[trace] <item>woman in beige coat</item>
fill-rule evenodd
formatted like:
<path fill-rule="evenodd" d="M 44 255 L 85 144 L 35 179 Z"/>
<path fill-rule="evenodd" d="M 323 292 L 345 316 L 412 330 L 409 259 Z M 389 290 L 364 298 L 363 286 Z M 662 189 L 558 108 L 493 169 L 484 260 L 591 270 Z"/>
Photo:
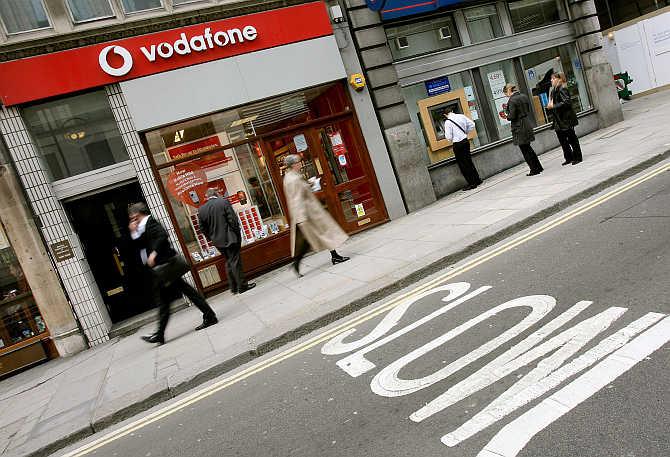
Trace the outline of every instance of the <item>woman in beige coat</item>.
<path fill-rule="evenodd" d="M 291 244 L 294 261 L 293 266 L 298 276 L 302 276 L 299 270 L 300 262 L 311 246 L 314 251 L 330 250 L 333 265 L 347 261 L 350 257 L 344 257 L 337 253 L 335 249 L 345 242 L 348 237 L 332 217 L 322 206 L 318 199 L 314 196 L 310 186 L 304 179 L 300 172 L 302 160 L 300 156 L 293 154 L 287 156 L 284 160 L 284 164 L 288 169 L 284 177 L 283 184 L 291 222 Z"/>

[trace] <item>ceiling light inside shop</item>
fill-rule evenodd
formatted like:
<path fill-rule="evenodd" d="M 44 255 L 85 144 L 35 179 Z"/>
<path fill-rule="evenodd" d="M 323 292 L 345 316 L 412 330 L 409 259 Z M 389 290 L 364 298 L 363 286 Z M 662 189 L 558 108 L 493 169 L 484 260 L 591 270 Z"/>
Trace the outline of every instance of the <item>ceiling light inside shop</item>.
<path fill-rule="evenodd" d="M 237 127 L 243 125 L 243 124 L 255 121 L 258 117 L 258 115 L 252 115 L 235 121 L 231 123 L 231 127 Z"/>

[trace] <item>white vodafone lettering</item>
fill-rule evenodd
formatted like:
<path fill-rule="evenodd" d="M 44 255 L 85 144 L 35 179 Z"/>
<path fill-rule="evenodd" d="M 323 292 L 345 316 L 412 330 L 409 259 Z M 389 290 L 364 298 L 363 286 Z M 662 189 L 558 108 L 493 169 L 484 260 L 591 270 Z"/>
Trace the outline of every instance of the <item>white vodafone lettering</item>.
<path fill-rule="evenodd" d="M 448 295 L 441 300 L 445 302 L 450 301 L 462 295 L 470 288 L 470 284 L 462 282 L 446 285 L 432 289 L 404 300 L 398 305 L 393 308 L 369 334 L 355 341 L 344 343 L 345 339 L 356 332 L 355 328 L 346 331 L 333 338 L 324 345 L 321 350 L 322 354 L 331 355 L 343 354 L 355 350 L 373 342 L 385 334 L 398 324 L 400 320 L 413 304 L 426 297 L 439 292 L 449 291 Z"/>
<path fill-rule="evenodd" d="M 610 355 L 597 365 L 501 429 L 476 457 L 515 457 L 530 441 L 533 437 L 564 415 L 605 387 L 670 341 L 670 318 L 666 317 L 662 321 Z"/>
<path fill-rule="evenodd" d="M 569 378 L 590 370 L 500 430 L 476 457 L 515 457 L 535 435 L 655 351 L 670 341 L 670 318 L 660 313 L 649 313 L 602 340 L 582 354 L 577 355 L 589 342 L 612 326 L 628 309 L 619 307 L 611 307 L 551 337 L 591 305 L 591 301 L 580 301 L 511 348 L 413 413 L 410 420 L 420 422 L 532 364 L 537 364 L 518 381 L 470 419 L 441 438 L 443 444 L 453 447 L 491 426 L 515 411 L 558 387 Z M 555 299 L 545 294 L 512 300 L 489 310 L 416 349 L 380 370 L 370 383 L 371 390 L 381 396 L 392 397 L 409 395 L 445 379 L 498 348 L 537 323 L 555 307 Z M 372 332 L 356 341 L 344 342 L 356 329 L 350 330 L 330 340 L 322 349 L 323 354 L 341 354 L 358 348 L 355 352 L 336 364 L 354 378 L 376 367 L 364 355 L 415 329 L 421 325 L 491 288 L 487 286 L 466 294 L 470 287 L 469 283 L 456 283 L 439 287 L 405 300 L 390 311 Z M 512 328 L 432 374 L 419 379 L 400 379 L 399 372 L 407 365 L 506 309 L 530 307 L 531 313 Z M 450 304 L 383 338 L 400 320 L 414 303 L 428 295 L 446 291 L 450 293 L 441 300 Z"/>
<path fill-rule="evenodd" d="M 259 34 L 255 27 L 248 25 L 241 29 L 235 28 L 223 31 L 217 31 L 213 34 L 210 27 L 205 28 L 203 34 L 189 37 L 186 33 L 180 33 L 179 38 L 172 42 L 162 42 L 139 47 L 140 51 L 149 62 L 154 63 L 158 58 L 169 59 L 176 54 L 183 56 L 196 52 L 203 52 L 212 49 L 216 46 L 221 47 L 256 40 Z M 99 65 L 104 72 L 112 76 L 123 76 L 131 70 L 133 65 L 133 59 L 131 53 L 121 46 L 112 45 L 103 48 L 99 55 Z M 122 57 L 124 61 L 121 67 L 115 68 L 110 65 L 107 59 L 110 51 Z"/>

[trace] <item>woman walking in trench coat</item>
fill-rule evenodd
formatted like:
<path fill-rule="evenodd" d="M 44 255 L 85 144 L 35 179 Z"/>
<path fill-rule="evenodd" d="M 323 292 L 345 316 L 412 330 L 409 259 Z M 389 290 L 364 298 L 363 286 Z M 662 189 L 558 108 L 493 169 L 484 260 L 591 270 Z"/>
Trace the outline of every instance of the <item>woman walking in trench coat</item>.
<path fill-rule="evenodd" d="M 330 250 L 333 265 L 347 261 L 350 257 L 344 257 L 337 253 L 335 249 L 345 242 L 348 237 L 328 212 L 324 209 L 319 201 L 314 195 L 309 185 L 300 173 L 302 159 L 299 155 L 291 154 L 284 159 L 284 164 L 288 169 L 284 177 L 283 184 L 291 222 L 291 240 L 292 254 L 294 258 L 293 266 L 297 275 L 301 277 L 299 268 L 301 260 L 309 250 L 310 245 L 314 251 Z"/>
<path fill-rule="evenodd" d="M 533 128 L 533 124 L 530 118 L 530 104 L 527 96 L 520 93 L 514 84 L 507 84 L 504 89 L 504 92 L 509 98 L 506 111 L 507 118 L 511 123 L 511 127 L 514 144 L 519 146 L 524 158 L 531 171 L 526 176 L 533 176 L 539 174 L 544 170 L 537 156 L 530 143 L 535 140 Z"/>

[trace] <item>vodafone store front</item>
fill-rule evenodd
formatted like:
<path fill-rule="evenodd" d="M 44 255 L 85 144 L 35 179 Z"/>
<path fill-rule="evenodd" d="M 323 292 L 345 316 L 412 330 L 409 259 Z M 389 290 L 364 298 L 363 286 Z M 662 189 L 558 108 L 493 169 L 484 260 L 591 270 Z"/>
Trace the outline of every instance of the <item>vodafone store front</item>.
<path fill-rule="evenodd" d="M 356 233 L 405 214 L 402 200 L 367 90 L 355 93 L 346 80 L 360 66 L 340 50 L 324 2 L 306 4 L 0 63 L 0 129 L 35 211 L 51 253 L 53 245 L 67 245 L 72 256 L 53 258 L 86 332 L 93 344 L 104 340 L 110 327 L 153 306 L 143 291 L 144 274 L 128 239 L 126 208 L 132 201 L 147 201 L 153 215 L 167 227 L 173 242 L 191 262 L 194 282 L 203 292 L 212 293 L 227 287 L 223 258 L 201 233 L 197 216 L 207 188 L 215 187 L 229 199 L 239 217 L 243 238 L 242 259 L 247 275 L 258 275 L 290 260 L 289 216 L 283 191 L 283 159 L 289 154 L 301 154 L 305 179 L 319 178 L 317 196 L 347 233 Z"/>

